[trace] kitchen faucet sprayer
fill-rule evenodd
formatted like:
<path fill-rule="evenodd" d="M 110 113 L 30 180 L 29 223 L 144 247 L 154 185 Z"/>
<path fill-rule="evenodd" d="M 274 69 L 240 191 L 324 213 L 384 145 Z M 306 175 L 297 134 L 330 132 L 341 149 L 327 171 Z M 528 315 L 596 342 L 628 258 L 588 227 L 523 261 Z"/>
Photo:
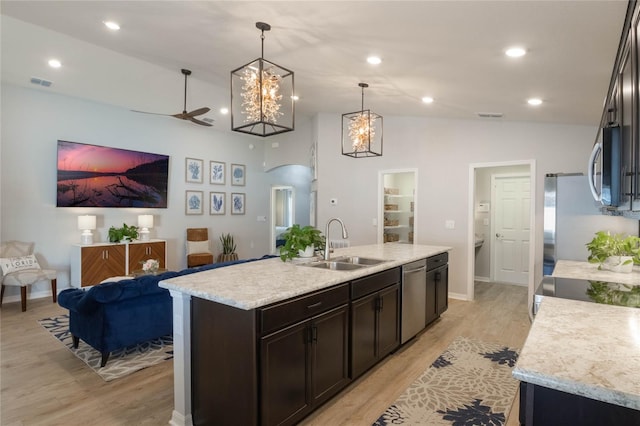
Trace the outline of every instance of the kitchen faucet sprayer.
<path fill-rule="evenodd" d="M 333 221 L 337 221 L 341 225 L 342 233 L 342 239 L 348 239 L 348 233 L 345 226 L 343 221 L 338 218 L 332 218 L 327 222 L 325 230 L 325 239 L 327 240 L 325 243 L 324 260 L 330 260 L 330 254 L 331 248 L 330 250 L 329 235 L 330 225 Z"/>

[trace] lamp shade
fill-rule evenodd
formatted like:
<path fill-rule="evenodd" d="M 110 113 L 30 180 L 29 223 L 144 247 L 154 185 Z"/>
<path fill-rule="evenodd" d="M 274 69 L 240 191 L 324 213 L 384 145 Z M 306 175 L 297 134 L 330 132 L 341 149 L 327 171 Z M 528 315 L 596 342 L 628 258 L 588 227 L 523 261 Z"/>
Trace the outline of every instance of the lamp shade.
<path fill-rule="evenodd" d="M 138 218 L 138 226 L 141 228 L 153 228 L 154 222 L 153 215 L 139 215 Z"/>
<path fill-rule="evenodd" d="M 95 230 L 96 228 L 96 216 L 94 215 L 83 215 L 78 217 L 78 229 L 81 230 Z"/>

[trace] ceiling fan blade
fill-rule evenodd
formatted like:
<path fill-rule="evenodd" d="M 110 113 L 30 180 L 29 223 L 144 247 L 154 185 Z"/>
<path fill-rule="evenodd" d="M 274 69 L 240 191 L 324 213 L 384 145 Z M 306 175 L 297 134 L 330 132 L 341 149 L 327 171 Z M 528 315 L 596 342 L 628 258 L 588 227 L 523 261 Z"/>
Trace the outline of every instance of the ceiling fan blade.
<path fill-rule="evenodd" d="M 189 117 L 193 117 L 205 114 L 210 111 L 210 108 L 206 107 L 204 107 L 192 111 L 186 114 Z"/>
<path fill-rule="evenodd" d="M 171 114 L 167 114 L 159 113 L 150 112 L 135 110 L 131 110 L 132 112 L 148 114 L 155 115 L 168 116 L 172 116 Z"/>
<path fill-rule="evenodd" d="M 191 121 L 195 123 L 200 125 L 207 126 L 211 127 L 213 125 L 207 122 L 202 121 L 192 117 L 191 116 L 190 121 Z"/>

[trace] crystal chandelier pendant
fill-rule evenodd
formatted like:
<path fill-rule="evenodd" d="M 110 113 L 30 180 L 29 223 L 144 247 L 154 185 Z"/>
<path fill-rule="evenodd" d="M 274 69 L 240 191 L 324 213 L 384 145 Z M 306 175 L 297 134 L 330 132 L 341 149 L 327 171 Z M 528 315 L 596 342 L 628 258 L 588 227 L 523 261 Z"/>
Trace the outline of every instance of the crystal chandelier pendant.
<path fill-rule="evenodd" d="M 383 117 L 369 110 L 364 110 L 364 89 L 369 85 L 365 83 L 358 84 L 362 89 L 362 107 L 361 111 L 343 114 L 342 117 L 342 154 L 356 158 L 376 156 L 381 156 L 383 140 L 382 135 L 383 121 Z"/>
<path fill-rule="evenodd" d="M 294 72 L 264 59 L 264 31 L 269 31 L 271 27 L 267 23 L 257 22 L 256 27 L 262 31 L 261 37 L 262 43 L 262 56 L 255 60 L 231 72 L 231 122 L 232 130 L 264 137 L 294 130 Z"/>

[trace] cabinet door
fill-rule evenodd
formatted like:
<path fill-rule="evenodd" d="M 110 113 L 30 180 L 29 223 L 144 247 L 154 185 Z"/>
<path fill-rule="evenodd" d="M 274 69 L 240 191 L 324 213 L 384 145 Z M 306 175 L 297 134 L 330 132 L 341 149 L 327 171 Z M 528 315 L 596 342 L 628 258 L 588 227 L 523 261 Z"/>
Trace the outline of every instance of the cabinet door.
<path fill-rule="evenodd" d="M 311 399 L 308 393 L 308 383 L 310 379 L 310 373 L 308 351 L 308 343 L 311 339 L 309 322 L 305 321 L 276 332 L 261 339 L 261 396 L 260 400 L 262 424 L 267 425 L 292 424 L 311 410 Z"/>
<path fill-rule="evenodd" d="M 400 314 L 399 303 L 400 299 L 399 295 L 400 287 L 396 284 L 387 289 L 380 291 L 378 301 L 378 322 L 377 326 L 378 330 L 378 340 L 377 344 L 378 348 L 377 359 L 380 359 L 390 353 L 398 347 L 400 342 Z"/>
<path fill-rule="evenodd" d="M 438 316 L 443 313 L 448 309 L 448 266 L 443 266 L 435 271 L 434 277 L 436 285 L 437 312 Z"/>
<path fill-rule="evenodd" d="M 427 272 L 426 277 L 426 308 L 425 325 L 429 324 L 438 318 L 436 282 L 435 278 L 436 274 L 436 270 L 432 270 Z"/>
<path fill-rule="evenodd" d="M 374 364 L 377 358 L 376 331 L 376 313 L 377 293 L 352 301 L 351 308 L 351 376 L 353 380 L 360 375 Z"/>
<path fill-rule="evenodd" d="M 106 278 L 125 275 L 125 245 L 119 245 L 107 246 L 83 247 L 81 250 L 81 286 L 87 286 L 96 285 Z"/>
<path fill-rule="evenodd" d="M 141 263 L 149 259 L 154 259 L 159 261 L 159 268 L 165 268 L 165 250 L 166 244 L 163 240 L 158 242 L 141 243 L 129 244 L 129 272 L 141 269 Z"/>
<path fill-rule="evenodd" d="M 346 386 L 350 382 L 348 371 L 348 304 L 337 308 L 312 319 L 311 326 L 312 345 L 311 356 L 312 373 L 311 378 L 311 393 L 314 405 L 319 404 L 327 400 Z"/>
<path fill-rule="evenodd" d="M 631 43 L 630 37 L 624 50 L 619 79 L 620 103 L 620 112 L 619 112 L 621 136 L 620 171 L 620 187 L 619 202 L 617 210 L 629 210 L 631 206 L 632 182 L 634 174 L 633 123 L 633 119 L 635 96 L 635 80 L 633 77 L 634 67 L 632 66 Z"/>

